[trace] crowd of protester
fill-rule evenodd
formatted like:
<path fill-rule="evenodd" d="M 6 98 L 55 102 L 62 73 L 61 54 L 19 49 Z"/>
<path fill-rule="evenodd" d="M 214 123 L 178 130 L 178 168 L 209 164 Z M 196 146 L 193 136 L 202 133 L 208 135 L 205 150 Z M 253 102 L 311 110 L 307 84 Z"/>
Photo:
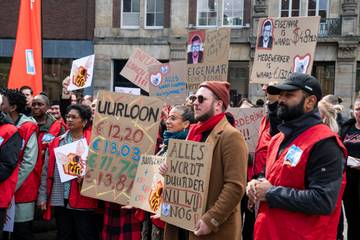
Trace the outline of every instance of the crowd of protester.
<path fill-rule="evenodd" d="M 158 216 L 130 206 L 123 206 L 82 196 L 80 190 L 83 178 L 79 177 L 67 182 L 61 182 L 56 163 L 54 149 L 81 139 L 90 141 L 92 124 L 97 100 L 88 95 L 81 97 L 67 90 L 69 78 L 64 80 L 61 99 L 50 101 L 45 92 L 34 96 L 31 87 L 25 86 L 20 89 L 0 89 L 0 230 L 6 220 L 7 209 L 13 196 L 15 200 L 15 221 L 13 234 L 0 231 L 0 239 L 34 239 L 32 228 L 36 211 L 40 211 L 45 220 L 56 219 L 57 239 L 76 239 L 80 240 L 103 239 L 181 240 L 186 239 L 242 239 L 246 240 L 259 239 L 343 239 L 345 218 L 347 222 L 347 240 L 360 239 L 360 230 L 356 226 L 360 219 L 360 96 L 356 97 L 352 105 L 352 116 L 348 119 L 343 115 L 342 99 L 333 95 L 322 96 L 321 88 L 318 80 L 308 75 L 294 73 L 282 84 L 263 84 L 266 100 L 257 100 L 255 105 L 249 99 L 243 98 L 239 103 L 239 108 L 265 107 L 266 115 L 261 121 L 257 146 L 254 154 L 249 154 L 244 138 L 234 127 L 234 117 L 226 111 L 230 103 L 228 83 L 211 81 L 202 83 L 196 93 L 188 97 L 183 105 L 167 106 L 163 108 L 155 153 L 159 156 L 166 156 L 169 139 L 179 139 L 214 143 L 214 147 L 207 202 L 205 214 L 198 220 L 196 231 L 191 232 L 164 222 Z M 165 176 L 169 167 L 164 162 L 158 171 Z"/>

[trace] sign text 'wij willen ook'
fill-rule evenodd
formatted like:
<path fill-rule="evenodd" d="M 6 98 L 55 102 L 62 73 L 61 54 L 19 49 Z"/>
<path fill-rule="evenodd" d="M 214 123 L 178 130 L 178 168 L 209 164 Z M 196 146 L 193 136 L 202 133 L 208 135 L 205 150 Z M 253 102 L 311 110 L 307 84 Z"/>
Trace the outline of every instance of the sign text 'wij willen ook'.
<path fill-rule="evenodd" d="M 89 149 L 87 171 L 80 194 L 90 197 L 107 201 L 119 203 L 125 205 L 129 203 L 130 194 L 135 178 L 138 165 L 142 154 L 153 154 L 155 148 L 156 138 L 160 122 L 161 108 L 163 104 L 161 100 L 155 98 L 143 96 L 134 96 L 125 94 L 103 91 L 98 92 L 98 98 Z"/>
<path fill-rule="evenodd" d="M 196 142 L 190 141 L 170 139 L 166 161 L 169 169 L 164 179 L 163 201 L 161 207 L 161 219 L 171 224 L 191 231 L 195 231 L 196 222 L 201 218 L 205 211 L 206 206 L 213 151 L 213 145 L 209 143 Z"/>
<path fill-rule="evenodd" d="M 320 18 L 318 15 L 313 17 L 272 18 L 260 19 L 258 27 L 258 33 L 253 67 L 251 77 L 251 83 L 258 83 L 281 82 L 287 79 L 291 73 L 296 72 L 311 74 L 314 57 L 318 34 Z"/>

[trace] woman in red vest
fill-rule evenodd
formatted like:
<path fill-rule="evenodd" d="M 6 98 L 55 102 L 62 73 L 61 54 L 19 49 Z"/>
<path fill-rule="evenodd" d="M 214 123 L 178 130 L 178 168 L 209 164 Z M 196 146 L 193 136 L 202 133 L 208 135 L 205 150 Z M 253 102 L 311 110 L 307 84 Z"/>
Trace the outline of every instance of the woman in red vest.
<path fill-rule="evenodd" d="M 89 107 L 82 105 L 76 104 L 69 106 L 66 118 L 69 130 L 61 136 L 56 138 L 49 144 L 49 148 L 45 160 L 41 180 L 41 185 L 39 191 L 38 204 L 45 212 L 45 218 L 48 219 L 50 218 L 51 207 L 53 207 L 58 231 L 57 235 L 57 239 L 65 240 L 68 239 L 89 240 L 98 239 L 98 233 L 96 225 L 96 220 L 94 211 L 97 206 L 97 200 L 81 196 L 80 191 L 82 181 L 81 177 L 62 183 L 60 179 L 59 171 L 56 164 L 54 148 L 65 145 L 84 138 L 84 131 L 91 118 L 91 111 Z M 85 138 L 89 143 L 89 134 Z"/>

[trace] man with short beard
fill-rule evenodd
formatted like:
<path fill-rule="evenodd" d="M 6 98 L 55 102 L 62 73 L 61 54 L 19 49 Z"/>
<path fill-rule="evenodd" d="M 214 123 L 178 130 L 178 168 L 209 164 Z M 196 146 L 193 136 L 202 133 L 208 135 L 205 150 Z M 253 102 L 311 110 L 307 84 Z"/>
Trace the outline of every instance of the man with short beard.
<path fill-rule="evenodd" d="M 245 190 L 247 166 L 248 150 L 243 137 L 239 131 L 229 124 L 225 116 L 225 112 L 229 104 L 229 83 L 225 82 L 208 81 L 201 84 L 195 95 L 194 108 L 195 117 L 198 123 L 191 126 L 186 140 L 212 143 L 214 146 L 208 193 L 205 212 L 203 216 L 196 222 L 196 230 L 192 232 L 187 231 L 166 223 L 164 239 L 178 240 L 187 239 L 213 239 L 236 240 L 241 239 L 241 224 L 240 202 Z M 159 171 L 163 174 L 168 170 L 166 164 L 164 168 Z"/>
<path fill-rule="evenodd" d="M 279 240 L 296 239 L 319 240 L 336 239 L 341 206 L 341 201 L 345 185 L 344 170 L 346 151 L 338 136 L 334 133 L 322 122 L 317 108 L 317 104 L 322 95 L 319 81 L 312 76 L 300 73 L 293 73 L 282 85 L 270 86 L 266 90 L 271 94 L 279 94 L 277 116 L 284 121 L 277 128 L 281 131 L 270 140 L 267 156 L 265 178 L 249 182 L 247 191 L 250 201 L 260 201 L 260 206 L 255 225 L 254 240 L 260 240 L 275 239 Z"/>

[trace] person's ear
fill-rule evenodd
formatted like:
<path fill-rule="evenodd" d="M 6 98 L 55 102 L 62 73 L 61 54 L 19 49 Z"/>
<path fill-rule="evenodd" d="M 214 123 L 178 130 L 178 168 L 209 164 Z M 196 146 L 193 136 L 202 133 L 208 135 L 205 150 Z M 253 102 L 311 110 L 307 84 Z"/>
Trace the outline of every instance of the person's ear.
<path fill-rule="evenodd" d="M 187 120 L 183 122 L 183 128 L 185 129 L 189 128 L 190 122 L 191 121 Z"/>
<path fill-rule="evenodd" d="M 317 99 L 315 95 L 311 95 L 311 96 L 306 97 L 304 105 L 304 110 L 305 112 L 309 112 L 313 110 L 316 107 Z"/>

